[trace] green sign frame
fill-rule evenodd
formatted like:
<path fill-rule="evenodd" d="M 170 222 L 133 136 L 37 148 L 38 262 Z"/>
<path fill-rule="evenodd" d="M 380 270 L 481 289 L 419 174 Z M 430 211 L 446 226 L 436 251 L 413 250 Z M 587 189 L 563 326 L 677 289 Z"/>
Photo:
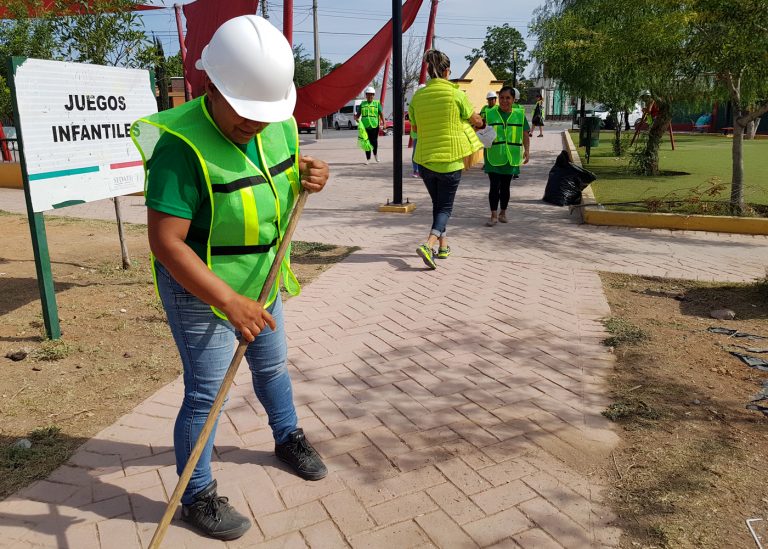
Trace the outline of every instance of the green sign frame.
<path fill-rule="evenodd" d="M 54 340 L 61 338 L 61 332 L 50 260 L 43 212 L 33 212 L 29 183 L 24 153 L 23 138 L 16 93 L 15 78 L 16 70 L 26 61 L 26 57 L 12 57 L 9 61 L 10 86 L 15 125 L 17 134 L 17 144 L 19 153 L 25 199 L 34 255 L 38 286 L 41 300 L 43 317 L 47 338 Z"/>

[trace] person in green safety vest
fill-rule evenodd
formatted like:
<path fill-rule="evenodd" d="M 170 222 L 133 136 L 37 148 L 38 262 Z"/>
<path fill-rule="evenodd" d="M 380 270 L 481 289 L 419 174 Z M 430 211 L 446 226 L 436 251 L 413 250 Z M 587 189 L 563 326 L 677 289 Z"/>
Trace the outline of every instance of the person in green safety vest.
<path fill-rule="evenodd" d="M 249 342 L 245 357 L 250 369 L 254 393 L 266 411 L 275 443 L 276 456 L 304 479 L 319 480 L 327 475 L 327 469 L 299 426 L 287 364 L 287 348 L 280 294 L 281 280 L 291 294 L 300 291 L 287 254 L 264 307 L 257 301 L 285 230 L 293 207 L 302 187 L 310 192 L 322 191 L 330 174 L 327 163 L 299 153 L 298 130 L 292 115 L 296 100 L 293 51 L 281 32 L 260 16 L 244 15 L 221 24 L 195 66 L 205 72 L 205 95 L 178 107 L 142 118 L 133 123 L 131 134 L 144 159 L 147 172 L 145 194 L 148 211 L 148 231 L 155 283 L 183 364 L 184 395 L 173 433 L 177 472 L 182 474 L 230 363 L 238 335 Z M 218 494 L 211 466 L 215 427 L 182 497 L 181 519 L 206 535 L 221 540 L 237 539 L 250 528 L 251 522 Z"/>
<path fill-rule="evenodd" d="M 375 91 L 374 87 L 368 87 L 365 91 L 366 100 L 359 105 L 359 111 L 355 114 L 355 118 L 365 129 L 373 150 L 365 150 L 366 159 L 365 163 L 368 164 L 371 158 L 371 152 L 377 164 L 379 161 L 377 153 L 378 149 L 378 139 L 380 124 L 381 128 L 385 128 L 385 123 L 382 106 L 379 101 L 374 99 Z"/>
<path fill-rule="evenodd" d="M 514 103 L 518 95 L 517 89 L 505 85 L 499 92 L 499 105 L 486 112 L 486 123 L 495 129 L 496 137 L 491 148 L 485 150 L 484 172 L 488 174 L 490 182 L 489 201 L 491 216 L 486 226 L 493 227 L 498 222 L 507 223 L 508 219 L 506 214 L 509 201 L 511 180 L 519 176 L 521 164 L 529 163 L 529 127 L 524 108 Z"/>
<path fill-rule="evenodd" d="M 488 110 L 496 106 L 498 96 L 496 92 L 492 91 L 489 91 L 486 96 L 487 104 L 481 108 L 480 115 L 485 121 L 487 109 Z"/>

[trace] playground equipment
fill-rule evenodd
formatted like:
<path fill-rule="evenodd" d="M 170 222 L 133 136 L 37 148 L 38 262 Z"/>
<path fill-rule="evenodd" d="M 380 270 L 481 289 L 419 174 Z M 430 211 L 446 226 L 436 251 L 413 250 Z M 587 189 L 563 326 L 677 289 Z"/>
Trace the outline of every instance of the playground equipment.
<path fill-rule="evenodd" d="M 634 134 L 630 142 L 630 146 L 633 146 L 639 134 L 645 129 L 646 125 L 649 130 L 655 118 L 658 114 L 659 110 L 655 100 L 651 99 L 644 107 L 642 117 L 639 123 L 636 125 Z M 667 129 L 669 134 L 672 150 L 675 151 L 675 142 L 671 122 L 670 122 Z M 642 96 L 647 97 L 647 92 Z"/>

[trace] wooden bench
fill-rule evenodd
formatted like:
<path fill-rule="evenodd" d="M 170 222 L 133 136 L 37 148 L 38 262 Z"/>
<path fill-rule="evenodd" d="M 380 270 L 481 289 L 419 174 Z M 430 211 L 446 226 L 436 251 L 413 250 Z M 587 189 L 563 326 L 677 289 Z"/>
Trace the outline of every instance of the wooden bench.
<path fill-rule="evenodd" d="M 733 133 L 734 128 L 732 127 L 722 127 L 721 129 L 723 133 L 723 135 L 727 135 L 726 136 L 730 133 L 728 132 Z"/>

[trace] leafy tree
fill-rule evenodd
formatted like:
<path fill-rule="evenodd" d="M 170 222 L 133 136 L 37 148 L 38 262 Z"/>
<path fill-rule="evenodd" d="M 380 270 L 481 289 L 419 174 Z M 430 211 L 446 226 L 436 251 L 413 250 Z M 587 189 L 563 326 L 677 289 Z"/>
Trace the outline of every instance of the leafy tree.
<path fill-rule="evenodd" d="M 693 101 L 710 96 L 713 87 L 690 56 L 689 23 L 691 12 L 688 4 L 661 0 L 576 0 L 562 1 L 552 0 L 539 10 L 532 29 L 539 39 L 534 55 L 550 77 L 558 78 L 571 93 L 603 102 L 616 111 L 625 109 L 634 103 L 642 90 L 648 90 L 658 109 L 643 149 L 636 156 L 636 165 L 641 173 L 654 176 L 660 172 L 658 152 L 660 143 L 671 121 L 673 101 Z"/>
<path fill-rule="evenodd" d="M 56 28 L 59 47 L 65 59 L 78 62 L 137 68 L 148 68 L 157 61 L 156 49 L 144 30 L 141 16 L 130 10 L 134 3 L 129 0 L 77 0 L 76 4 L 81 4 L 86 14 L 57 18 Z"/>
<path fill-rule="evenodd" d="M 295 65 L 294 82 L 297 87 L 301 87 L 316 81 L 315 74 L 315 66 L 314 57 L 310 56 L 303 45 L 299 44 L 293 47 Z M 336 66 L 326 59 L 322 57 L 320 59 L 320 72 L 322 77 L 329 73 Z"/>
<path fill-rule="evenodd" d="M 165 61 L 166 71 L 168 77 L 184 77 L 183 65 L 181 56 L 181 52 L 177 52 L 175 55 L 166 57 Z"/>
<path fill-rule="evenodd" d="M 29 57 L 48 59 L 54 58 L 56 42 L 54 31 L 54 21 L 49 17 L 29 18 L 27 10 L 30 5 L 34 7 L 35 3 L 17 0 L 6 0 L 8 9 L 13 19 L 0 20 L 0 120 L 10 121 L 13 117 L 10 95 L 8 84 L 9 78 L 9 59 L 14 56 Z"/>
<path fill-rule="evenodd" d="M 744 207 L 743 194 L 743 139 L 753 136 L 760 118 L 768 112 L 768 0 L 693 0 L 692 34 L 691 43 L 694 56 L 700 64 L 702 71 L 710 71 L 725 89 L 733 107 L 732 183 L 730 201 L 733 213 L 741 213 Z M 753 130 L 747 131 L 751 124 Z"/>
<path fill-rule="evenodd" d="M 497 79 L 511 82 L 516 67 L 517 73 L 517 80 L 521 80 L 528 62 L 524 54 L 527 49 L 524 39 L 519 31 L 506 23 L 501 26 L 495 26 L 487 27 L 486 37 L 480 49 L 474 48 L 470 54 L 464 58 L 471 62 L 480 57 L 484 58 L 489 67 L 493 72 Z"/>

